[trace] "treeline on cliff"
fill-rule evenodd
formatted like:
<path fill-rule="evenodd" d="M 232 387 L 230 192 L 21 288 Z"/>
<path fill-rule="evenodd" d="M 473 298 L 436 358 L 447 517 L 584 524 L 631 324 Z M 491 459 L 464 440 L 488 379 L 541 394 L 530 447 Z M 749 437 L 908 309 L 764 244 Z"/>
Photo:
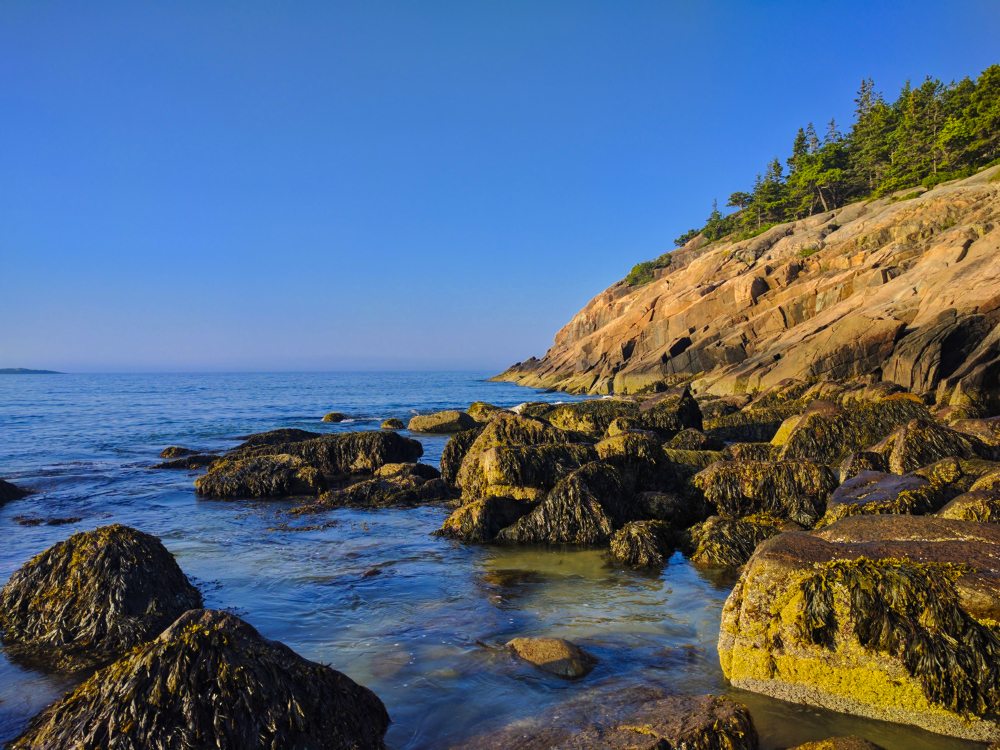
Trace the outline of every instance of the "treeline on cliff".
<path fill-rule="evenodd" d="M 863 80 L 855 100 L 855 119 L 848 132 L 842 132 L 832 119 L 821 137 L 812 122 L 797 130 L 787 159 L 774 158 L 756 178 L 750 191 L 732 192 L 726 205 L 737 210 L 725 216 L 715 204 L 704 226 L 690 230 L 674 240 L 677 247 L 700 235 L 708 240 L 749 238 L 779 223 L 795 220 L 866 198 L 883 196 L 909 187 L 924 186 L 928 188 L 948 180 L 964 177 L 1000 159 L 1000 65 L 991 65 L 975 80 L 967 78 L 947 84 L 929 77 L 916 88 L 908 82 L 894 101 L 888 103 L 870 78 Z M 635 266 L 625 281 L 634 286 L 652 280 L 654 271 L 669 265 L 669 253 Z"/>

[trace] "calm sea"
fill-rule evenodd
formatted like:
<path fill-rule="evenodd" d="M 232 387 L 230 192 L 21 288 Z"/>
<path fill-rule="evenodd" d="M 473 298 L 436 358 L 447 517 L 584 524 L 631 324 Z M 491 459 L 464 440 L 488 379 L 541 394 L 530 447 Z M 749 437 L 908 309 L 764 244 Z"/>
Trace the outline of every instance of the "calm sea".
<path fill-rule="evenodd" d="M 159 536 L 205 595 L 206 606 L 233 610 L 270 638 L 281 640 L 306 657 L 329 664 L 375 690 L 386 704 L 393 721 L 387 740 L 392 748 L 439 748 L 591 692 L 644 684 L 689 693 L 728 691 L 719 669 L 715 643 L 727 585 L 694 569 L 678 553 L 660 574 L 642 574 L 609 563 L 601 551 L 518 549 L 466 546 L 430 536 L 449 512 L 440 506 L 372 511 L 338 510 L 319 520 L 336 522 L 320 531 L 287 531 L 286 502 L 224 502 L 198 499 L 193 492 L 194 473 L 150 470 L 163 446 L 175 444 L 212 451 L 232 447 L 242 435 L 284 426 L 327 432 L 377 429 L 381 420 L 486 401 L 507 407 L 528 400 L 564 401 L 566 396 L 486 381 L 487 373 L 408 373 L 213 374 L 0 376 L 0 476 L 38 493 L 0 508 L 0 583 L 36 553 L 77 531 L 119 521 Z M 782 747 L 835 734 L 862 734 L 892 750 L 934 750 L 965 745 L 914 730 L 855 719 L 739 693 L 751 708 L 766 747 Z M 541 674 L 480 644 L 501 644 L 515 635 L 556 635 L 581 643 L 601 660 L 596 670 L 583 681 L 568 683 Z M 66 680 L 20 668 L 0 655 L 0 744 L 17 735 L 28 719 L 71 685 Z M 16 517 L 80 516 L 80 522 L 65 526 L 22 526 Z M 437 465 L 445 439 L 421 436 L 425 461 Z M 346 424 L 324 424 L 320 416 L 335 409 L 353 417 Z M 363 575 L 378 566 L 381 575 Z"/>

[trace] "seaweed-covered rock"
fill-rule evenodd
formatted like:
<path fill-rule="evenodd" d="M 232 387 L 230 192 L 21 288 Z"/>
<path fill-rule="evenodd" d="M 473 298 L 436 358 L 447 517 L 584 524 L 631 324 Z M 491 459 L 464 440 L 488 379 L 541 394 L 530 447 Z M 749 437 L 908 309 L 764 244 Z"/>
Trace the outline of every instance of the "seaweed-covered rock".
<path fill-rule="evenodd" d="M 611 555 L 616 559 L 634 567 L 662 567 L 673 552 L 676 536 L 672 527 L 666 522 L 654 520 L 628 522 L 612 536 L 610 542 Z"/>
<path fill-rule="evenodd" d="M 505 645 L 517 656 L 544 671 L 566 679 L 577 679 L 587 675 L 593 668 L 597 660 L 581 648 L 570 642 L 559 638 L 537 637 L 519 637 L 511 640 Z"/>
<path fill-rule="evenodd" d="M 539 505 L 512 525 L 497 534 L 497 541 L 511 543 L 596 544 L 606 542 L 617 527 L 627 521 L 629 510 L 621 476 L 613 466 L 597 461 L 587 464 L 560 480 Z"/>
<path fill-rule="evenodd" d="M 612 437 L 606 438 L 595 445 L 595 449 L 600 459 L 616 467 L 621 473 L 622 478 L 629 492 L 649 490 L 663 490 L 672 489 L 676 484 L 677 475 L 666 456 L 659 440 L 649 432 L 624 432 Z"/>
<path fill-rule="evenodd" d="M 195 480 L 196 493 L 204 496 L 223 499 L 246 498 L 278 498 L 303 495 L 314 495 L 325 487 L 324 478 L 318 470 L 299 457 L 285 454 L 277 454 L 238 458 L 223 458 L 213 463 L 208 473 Z"/>
<path fill-rule="evenodd" d="M 591 750 L 758 750 L 758 738 L 749 712 L 745 706 L 727 697 L 671 695 L 651 688 L 622 688 L 617 685 L 613 691 L 595 687 L 581 693 L 580 697 L 494 733 L 475 737 L 471 741 L 455 746 L 452 750 Z"/>
<path fill-rule="evenodd" d="M 636 402 L 622 399 L 607 398 L 588 400 L 558 405 L 544 416 L 554 426 L 563 430 L 585 434 L 595 438 L 605 435 L 611 423 L 617 419 L 622 418 L 635 420 L 639 412 L 639 406 Z"/>
<path fill-rule="evenodd" d="M 701 431 L 703 427 L 702 411 L 687 386 L 668 390 L 652 397 L 640 403 L 638 416 L 641 427 L 659 432 L 667 436 L 672 436 L 685 429 L 693 429 Z"/>
<path fill-rule="evenodd" d="M 465 412 L 456 410 L 446 410 L 426 415 L 415 415 L 409 420 L 408 428 L 411 432 L 446 434 L 474 428 L 477 423 L 470 415 Z"/>
<path fill-rule="evenodd" d="M 666 445 L 666 447 L 685 450 L 712 451 L 722 451 L 726 446 L 722 441 L 716 438 L 706 435 L 698 429 L 692 428 L 685 428 L 672 437 Z"/>
<path fill-rule="evenodd" d="M 344 507 L 380 508 L 399 506 L 410 506 L 445 500 L 451 496 L 450 489 L 441 478 L 424 476 L 417 472 L 400 472 L 382 475 L 359 481 L 342 488 L 322 493 L 316 501 L 295 509 L 295 513 L 307 513 Z"/>
<path fill-rule="evenodd" d="M 632 498 L 631 503 L 634 516 L 639 519 L 664 521 L 674 529 L 684 529 L 706 518 L 708 510 L 703 498 L 700 494 L 694 494 L 681 491 L 648 491 L 638 493 Z"/>
<path fill-rule="evenodd" d="M 197 453 L 195 450 L 180 446 L 168 446 L 162 450 L 159 454 L 161 458 L 169 459 L 173 459 L 191 455 Z"/>
<path fill-rule="evenodd" d="M 533 503 L 502 497 L 489 497 L 464 504 L 452 512 L 435 535 L 441 536 L 467 542 L 485 543 L 493 541 L 501 530 L 514 524 L 534 507 Z"/>
<path fill-rule="evenodd" d="M 0 593 L 0 629 L 8 653 L 49 668 L 74 672 L 112 661 L 135 646 L 152 638 L 184 611 L 201 605 L 201 595 L 189 582 L 170 553 L 156 537 L 118 524 L 78 533 L 40 553 L 14 573 Z"/>
<path fill-rule="evenodd" d="M 735 442 L 727 445 L 721 450 L 721 458 L 727 460 L 770 461 L 775 455 L 775 448 L 771 443 L 765 442 Z"/>
<path fill-rule="evenodd" d="M 475 442 L 463 461 L 458 480 L 464 495 L 469 498 L 481 498 L 491 496 L 504 496 L 530 500 L 539 499 L 568 473 L 597 458 L 597 454 L 592 446 L 579 444 L 507 445 L 491 448 L 482 452 L 475 451 L 481 436 Z"/>
<path fill-rule="evenodd" d="M 855 736 L 847 736 L 843 737 L 833 737 L 822 740 L 807 742 L 796 746 L 789 750 L 884 750 L 884 748 L 863 738 Z"/>
<path fill-rule="evenodd" d="M 457 487 L 458 477 L 462 462 L 473 443 L 482 431 L 481 427 L 452 434 L 443 450 L 440 462 L 441 476 L 450 486 Z"/>
<path fill-rule="evenodd" d="M 898 426 L 917 418 L 930 419 L 930 414 L 920 399 L 910 394 L 894 394 L 878 401 L 863 401 L 842 407 L 829 402 L 815 402 L 798 418 L 781 447 L 778 457 L 787 460 L 812 460 L 829 464 L 839 463 L 849 454 L 863 449 L 883 439 Z"/>
<path fill-rule="evenodd" d="M 706 434 L 718 440 L 744 442 L 767 442 L 772 440 L 784 420 L 796 413 L 800 407 L 796 404 L 784 404 L 775 406 L 754 408 L 749 406 L 741 411 L 724 414 L 705 420 L 703 429 Z"/>
<path fill-rule="evenodd" d="M 630 417 L 615 417 L 609 424 L 605 432 L 605 437 L 613 437 L 620 434 L 637 430 L 639 427 L 638 419 Z"/>
<path fill-rule="evenodd" d="M 704 492 L 706 500 L 717 508 L 719 515 L 736 518 L 763 512 L 807 526 L 812 526 L 825 511 L 826 499 L 837 485 L 836 479 L 827 467 L 807 461 L 781 461 L 769 462 L 747 461 L 719 461 L 700 472 L 693 479 L 694 484 Z"/>
<path fill-rule="evenodd" d="M 405 428 L 403 421 L 397 418 L 387 418 L 381 422 L 380 429 L 389 430 L 400 430 Z"/>
<path fill-rule="evenodd" d="M 717 451 L 699 450 L 687 450 L 665 447 L 662 451 L 672 466 L 675 474 L 680 479 L 688 479 L 709 466 L 723 459 L 723 454 Z"/>
<path fill-rule="evenodd" d="M 972 458 L 979 456 L 988 457 L 993 453 L 976 438 L 954 430 L 929 419 L 914 419 L 901 426 L 877 446 L 871 449 L 885 456 L 889 471 L 899 474 L 904 474 L 926 465 L 947 457 Z"/>
<path fill-rule="evenodd" d="M 1000 740 L 1000 583 L 1000 526 L 921 516 L 875 516 L 849 517 L 819 532 L 787 532 L 762 543 L 750 561 L 724 607 L 719 645 L 722 670 L 735 686 L 779 698 L 887 721 L 917 725 L 934 732 L 983 741 Z"/>
<path fill-rule="evenodd" d="M 305 660 L 281 643 L 264 639 L 251 625 L 226 612 L 196 609 L 186 612 L 158 637 L 100 671 L 34 719 L 24 733 L 9 746 L 13 749 L 71 747 L 81 750 L 98 750 L 141 747 L 155 750 L 171 748 L 315 748 L 329 750 L 382 750 L 389 717 L 377 695 L 327 666 Z"/>
<path fill-rule="evenodd" d="M 867 471 L 843 482 L 832 494 L 827 502 L 827 510 L 819 525 L 827 526 L 845 517 L 855 515 L 896 514 L 926 514 L 937 510 L 942 503 L 942 493 L 939 486 L 916 474 L 899 475 Z"/>
<path fill-rule="evenodd" d="M 779 519 L 766 513 L 760 513 L 736 519 L 714 516 L 692 527 L 689 532 L 692 562 L 701 566 L 736 568 L 746 564 L 760 543 L 786 530 L 801 529 L 797 524 Z"/>
<path fill-rule="evenodd" d="M 220 459 L 220 456 L 216 454 L 198 453 L 191 453 L 156 464 L 152 468 L 157 469 L 180 470 L 196 470 L 210 467 L 216 461 Z"/>
<path fill-rule="evenodd" d="M 948 519 L 992 523 L 1000 523 L 1000 493 L 984 490 L 973 490 L 956 496 L 935 514 L 939 517 Z"/>
<path fill-rule="evenodd" d="M 842 483 L 866 471 L 886 472 L 888 468 L 887 462 L 884 456 L 873 451 L 859 451 L 848 455 L 840 464 L 838 468 L 839 479 Z"/>
<path fill-rule="evenodd" d="M 1000 416 L 982 419 L 964 419 L 953 422 L 950 426 L 957 431 L 976 437 L 984 444 L 994 448 L 1000 447 Z"/>
<path fill-rule="evenodd" d="M 479 423 L 486 423 L 496 413 L 504 410 L 500 407 L 481 401 L 471 403 L 466 412 L 472 419 Z"/>
<path fill-rule="evenodd" d="M 292 428 L 281 428 L 273 430 L 254 434 L 244 437 L 244 441 L 233 451 L 243 451 L 264 446 L 274 446 L 303 441 L 315 438 L 321 437 L 321 433 Z"/>
<path fill-rule="evenodd" d="M 28 495 L 28 491 L 13 484 L 0 479 L 0 504 L 22 498 Z"/>
<path fill-rule="evenodd" d="M 348 418 L 346 414 L 338 412 L 331 412 L 324 415 L 322 419 L 323 422 L 332 423 L 338 423 L 342 422 Z"/>

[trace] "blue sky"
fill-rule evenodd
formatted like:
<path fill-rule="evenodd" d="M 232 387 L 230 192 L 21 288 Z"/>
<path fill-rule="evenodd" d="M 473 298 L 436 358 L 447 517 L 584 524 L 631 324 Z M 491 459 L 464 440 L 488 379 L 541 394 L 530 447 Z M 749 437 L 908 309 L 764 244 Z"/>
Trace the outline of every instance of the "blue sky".
<path fill-rule="evenodd" d="M 817 3 L 781 2 L 314 2 L 46 3 L 6 0 L 0 14 L 0 365 L 94 371 L 468 368 L 493 370 L 546 349 L 555 331 L 593 295 L 624 275 L 633 264 L 671 248 L 671 239 L 705 218 L 713 200 L 745 187 L 772 156 L 786 156 L 795 129 L 809 120 L 848 122 L 859 79 L 870 75 L 891 96 L 907 78 L 972 76 L 997 60 L 1000 2 Z"/>

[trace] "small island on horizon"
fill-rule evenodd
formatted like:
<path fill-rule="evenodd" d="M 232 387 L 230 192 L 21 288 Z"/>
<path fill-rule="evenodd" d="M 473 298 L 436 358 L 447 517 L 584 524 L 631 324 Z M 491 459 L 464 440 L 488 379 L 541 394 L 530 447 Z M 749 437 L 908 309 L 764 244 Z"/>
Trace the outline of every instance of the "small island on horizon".
<path fill-rule="evenodd" d="M 66 374 L 59 371 L 40 369 L 16 368 L 0 368 L 0 375 L 37 375 L 60 374 Z"/>

